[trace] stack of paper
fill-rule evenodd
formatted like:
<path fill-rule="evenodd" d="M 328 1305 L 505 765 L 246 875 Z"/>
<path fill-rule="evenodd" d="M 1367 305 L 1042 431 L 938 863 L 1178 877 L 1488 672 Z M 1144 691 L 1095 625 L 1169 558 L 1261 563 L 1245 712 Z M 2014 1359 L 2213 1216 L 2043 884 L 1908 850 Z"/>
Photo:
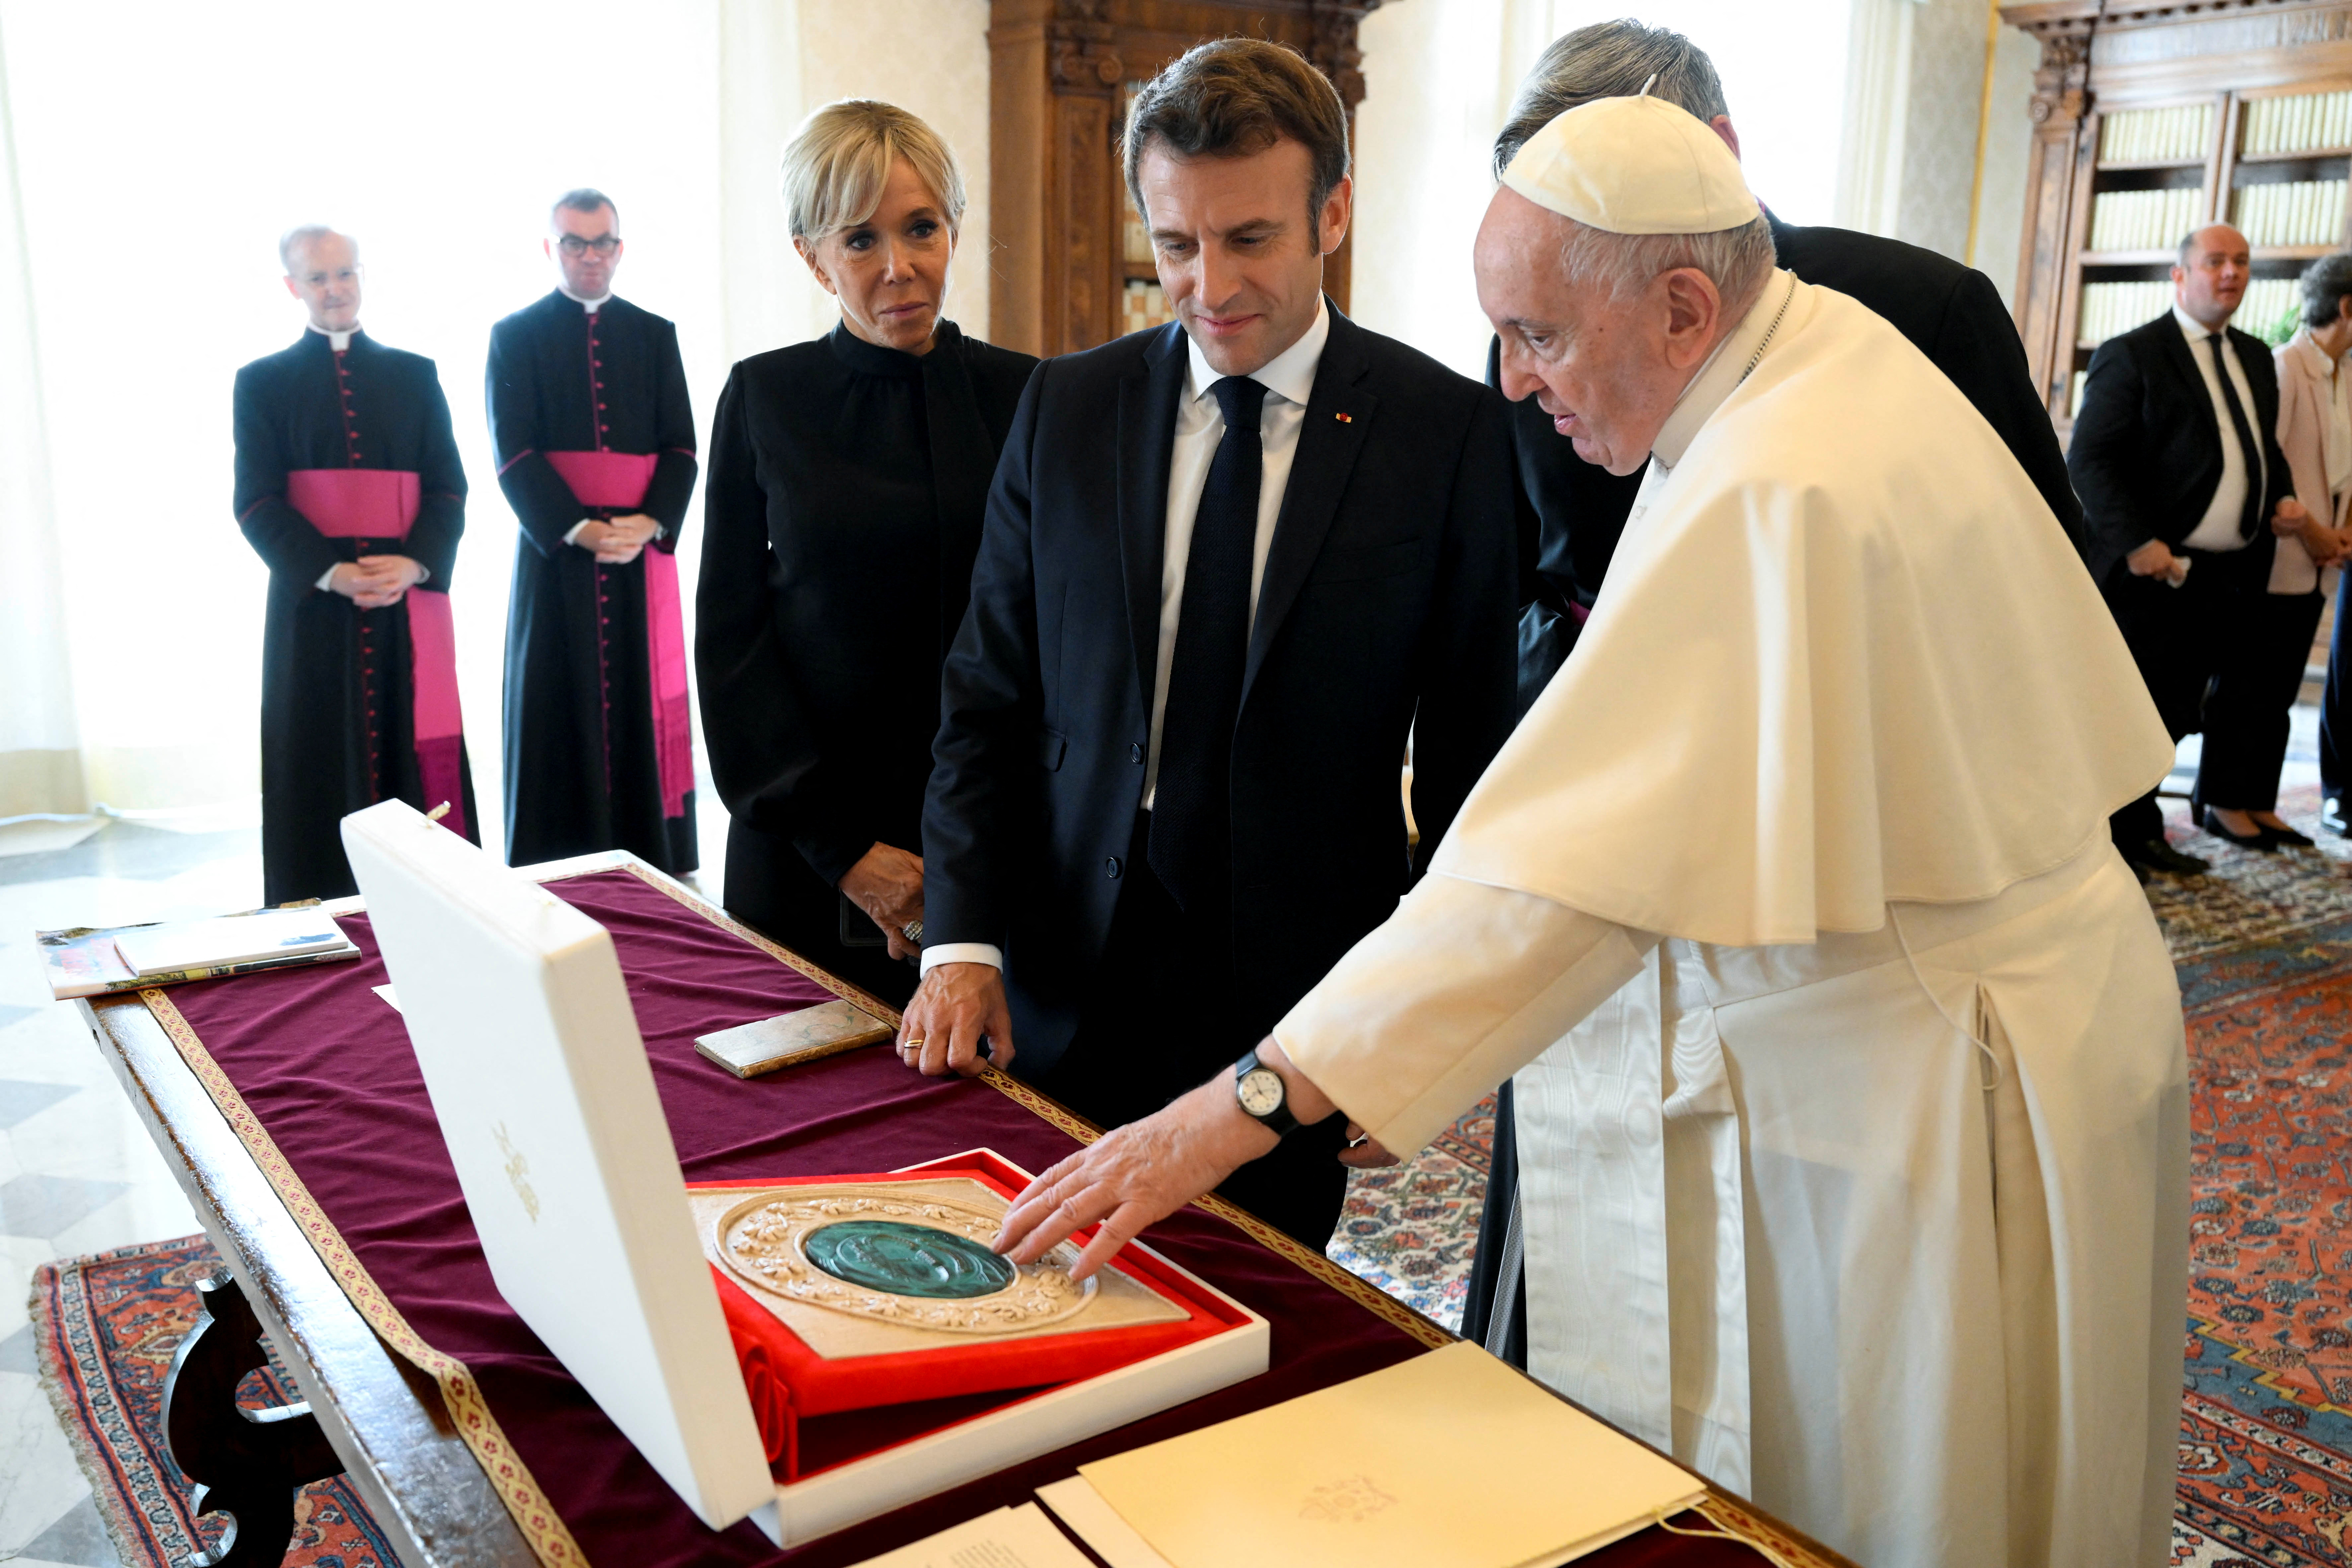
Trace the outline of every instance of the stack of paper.
<path fill-rule="evenodd" d="M 1705 1494 L 1696 1477 L 1557 1398 L 1472 1343 L 1463 1342 L 1261 1411 L 1080 1468 L 1079 1478 L 1042 1489 L 1039 1496 L 1099 1555 L 1118 1568 L 1553 1568 L 1687 1508 Z"/>
<path fill-rule="evenodd" d="M 53 995 L 60 1000 L 360 957 L 360 952 L 316 906 L 289 910 L 268 910 L 212 920 L 103 928 L 77 927 L 35 933 Z"/>
<path fill-rule="evenodd" d="M 124 931 L 116 937 L 115 945 L 125 965 L 141 977 L 325 953 L 352 946 L 333 920 L 314 908 L 187 921 L 167 922 Z"/>
<path fill-rule="evenodd" d="M 1072 1547 L 1034 1503 L 998 1510 L 909 1545 L 857 1564 L 856 1568 L 1090 1568 L 1084 1556 Z"/>

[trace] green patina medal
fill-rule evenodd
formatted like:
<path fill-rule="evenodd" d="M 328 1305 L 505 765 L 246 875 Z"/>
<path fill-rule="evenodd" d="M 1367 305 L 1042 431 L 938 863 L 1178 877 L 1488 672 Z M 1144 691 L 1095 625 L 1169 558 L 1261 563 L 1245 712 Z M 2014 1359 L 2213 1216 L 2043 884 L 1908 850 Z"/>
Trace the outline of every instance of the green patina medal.
<path fill-rule="evenodd" d="M 934 1300 L 963 1300 L 995 1294 L 1013 1285 L 1018 1274 L 1014 1266 L 974 1240 L 944 1229 L 889 1220 L 849 1220 L 824 1226 L 806 1233 L 801 1244 L 808 1261 L 825 1273 L 845 1282 L 901 1296 Z"/>

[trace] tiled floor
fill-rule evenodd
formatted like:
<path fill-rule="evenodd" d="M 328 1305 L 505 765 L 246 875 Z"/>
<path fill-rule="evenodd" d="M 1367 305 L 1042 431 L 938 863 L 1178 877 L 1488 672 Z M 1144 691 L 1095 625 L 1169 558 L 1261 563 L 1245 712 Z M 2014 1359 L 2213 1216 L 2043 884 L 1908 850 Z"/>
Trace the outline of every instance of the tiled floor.
<path fill-rule="evenodd" d="M 50 1002 L 28 934 L 35 929 L 91 919 L 119 921 L 251 906 L 257 900 L 258 859 L 254 833 L 179 834 L 115 823 L 71 847 L 0 858 L 0 1562 L 29 1567 L 116 1568 L 117 1559 L 37 1374 L 26 1305 L 33 1269 L 50 1258 L 189 1233 L 198 1228 L 185 1200 L 111 1077 L 71 1005 Z"/>

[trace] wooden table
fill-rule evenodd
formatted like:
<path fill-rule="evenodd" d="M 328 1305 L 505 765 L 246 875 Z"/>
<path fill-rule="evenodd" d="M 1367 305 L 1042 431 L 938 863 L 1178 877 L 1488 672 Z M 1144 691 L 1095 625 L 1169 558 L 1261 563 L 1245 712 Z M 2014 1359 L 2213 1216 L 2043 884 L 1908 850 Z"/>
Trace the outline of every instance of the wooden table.
<path fill-rule="evenodd" d="M 165 1422 L 175 1461 L 209 1493 L 199 1500 L 237 1516 L 239 1528 L 217 1552 L 191 1562 L 220 1568 L 278 1568 L 289 1542 L 294 1487 L 340 1471 L 349 1476 L 406 1568 L 538 1568 L 538 1559 L 448 1415 L 434 1382 L 384 1345 L 361 1316 L 193 1070 L 135 992 L 89 998 L 79 1004 L 99 1045 L 228 1270 L 205 1295 L 209 1318 L 183 1347 L 167 1390 Z M 293 1377 L 304 1402 L 257 1419 L 234 1408 L 236 1380 L 263 1361 L 262 1333 Z M 1729 1512 L 1769 1526 L 1798 1549 L 1801 1568 L 1853 1568 L 1844 1559 L 1710 1484 L 1711 1500 Z M 618 851 L 531 868 L 542 879 L 615 868 L 634 858 Z M 330 913 L 360 908 L 357 899 L 327 904 Z"/>

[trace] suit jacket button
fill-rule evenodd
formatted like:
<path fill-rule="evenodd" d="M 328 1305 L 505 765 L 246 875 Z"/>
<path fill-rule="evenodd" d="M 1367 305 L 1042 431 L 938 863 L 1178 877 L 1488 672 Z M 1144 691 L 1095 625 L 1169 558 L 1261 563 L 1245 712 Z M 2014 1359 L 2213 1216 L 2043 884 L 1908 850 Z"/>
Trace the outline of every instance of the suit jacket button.
<path fill-rule="evenodd" d="M 1107 879 L 1116 879 L 1120 876 L 1122 868 L 1120 859 L 1117 857 L 1108 857 L 1105 863 Z"/>
<path fill-rule="evenodd" d="M 1135 742 L 1130 745 L 1130 761 L 1138 765 L 1145 762 L 1145 748 L 1141 742 Z"/>

